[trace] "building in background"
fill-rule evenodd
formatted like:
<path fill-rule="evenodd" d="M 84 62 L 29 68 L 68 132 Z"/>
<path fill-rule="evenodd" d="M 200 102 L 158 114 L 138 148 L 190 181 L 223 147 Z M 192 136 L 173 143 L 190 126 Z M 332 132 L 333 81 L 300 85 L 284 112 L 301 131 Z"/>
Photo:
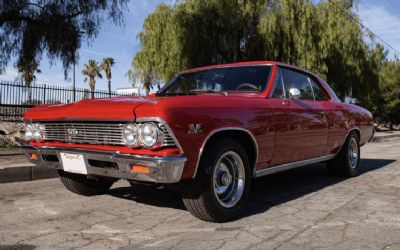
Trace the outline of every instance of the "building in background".
<path fill-rule="evenodd" d="M 137 95 L 141 94 L 139 92 L 139 88 L 129 87 L 125 87 L 127 88 L 117 88 L 116 91 L 118 94 L 122 94 L 124 95 L 129 94 L 133 95 Z"/>

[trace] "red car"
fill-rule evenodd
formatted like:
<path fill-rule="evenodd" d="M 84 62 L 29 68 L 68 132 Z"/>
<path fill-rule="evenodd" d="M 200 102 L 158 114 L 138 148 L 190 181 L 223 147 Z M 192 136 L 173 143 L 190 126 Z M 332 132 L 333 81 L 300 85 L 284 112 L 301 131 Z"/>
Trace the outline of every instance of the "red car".
<path fill-rule="evenodd" d="M 117 179 L 126 179 L 134 186 L 153 184 L 177 186 L 181 192 L 184 204 L 193 215 L 205 221 L 222 222 L 234 218 L 243 208 L 248 197 L 252 179 L 316 162 L 326 162 L 330 173 L 350 177 L 358 174 L 361 147 L 373 137 L 373 120 L 370 112 L 358 106 L 342 103 L 324 80 L 312 73 L 296 67 L 276 62 L 257 61 L 196 68 L 179 73 L 157 93 L 146 97 L 119 97 L 107 99 L 90 99 L 71 104 L 38 106 L 25 113 L 27 145 L 23 147 L 28 158 L 39 166 L 44 166 L 58 169 L 61 181 L 70 191 L 83 195 L 95 195 L 105 193 Z"/>

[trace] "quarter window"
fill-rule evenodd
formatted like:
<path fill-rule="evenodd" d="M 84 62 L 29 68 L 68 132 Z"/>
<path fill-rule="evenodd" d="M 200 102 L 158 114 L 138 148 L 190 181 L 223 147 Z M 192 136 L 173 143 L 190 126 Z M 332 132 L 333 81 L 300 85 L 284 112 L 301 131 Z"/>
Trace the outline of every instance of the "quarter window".
<path fill-rule="evenodd" d="M 280 70 L 279 72 L 278 70 L 277 74 L 276 81 L 275 81 L 273 93 L 271 97 L 274 98 L 285 98 L 285 94 L 283 81 Z"/>

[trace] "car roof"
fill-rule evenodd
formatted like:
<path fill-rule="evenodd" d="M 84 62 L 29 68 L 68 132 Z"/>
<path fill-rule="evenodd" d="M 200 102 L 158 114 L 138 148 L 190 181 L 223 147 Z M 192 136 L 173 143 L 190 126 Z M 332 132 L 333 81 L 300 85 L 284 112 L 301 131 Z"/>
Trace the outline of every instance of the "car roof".
<path fill-rule="evenodd" d="M 233 63 L 223 64 L 212 65 L 194 68 L 182 71 L 177 74 L 183 74 L 192 72 L 197 71 L 210 69 L 217 68 L 229 67 L 240 66 L 262 65 L 272 65 L 277 64 L 280 62 L 270 61 L 249 61 L 245 62 L 237 62 Z"/>
<path fill-rule="evenodd" d="M 246 61 L 244 62 L 239 62 L 224 64 L 219 64 L 206 66 L 189 69 L 183 71 L 178 73 L 179 74 L 184 74 L 192 72 L 210 69 L 217 68 L 229 67 L 242 66 L 263 65 L 276 65 L 293 68 L 313 75 L 316 76 L 315 74 L 304 69 L 296 66 L 283 63 L 275 61 Z"/>

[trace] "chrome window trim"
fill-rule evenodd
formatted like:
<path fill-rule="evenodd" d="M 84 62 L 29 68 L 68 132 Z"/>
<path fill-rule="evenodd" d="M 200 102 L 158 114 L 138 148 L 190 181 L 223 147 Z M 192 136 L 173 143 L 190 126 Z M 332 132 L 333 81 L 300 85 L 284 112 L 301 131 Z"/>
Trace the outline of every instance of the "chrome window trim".
<path fill-rule="evenodd" d="M 229 68 L 238 67 L 243 67 L 260 66 L 274 66 L 274 64 L 270 63 L 264 63 L 266 64 L 261 63 L 259 64 L 254 64 L 236 65 L 232 65 L 218 66 L 218 65 L 206 67 L 204 68 L 195 69 L 181 72 L 180 72 L 175 75 L 181 75 L 190 73 L 195 72 L 196 72 L 213 69 Z"/>
<path fill-rule="evenodd" d="M 198 157 L 194 174 L 193 174 L 192 178 L 195 178 L 197 174 L 200 162 L 204 149 L 205 146 L 210 138 L 215 134 L 219 132 L 224 131 L 234 130 L 246 132 L 252 139 L 256 153 L 255 162 L 253 167 L 254 171 L 256 166 L 257 165 L 259 152 L 258 145 L 256 139 L 252 133 L 252 132 L 244 128 L 238 127 L 222 127 L 224 128 L 220 128 L 212 130 L 207 136 L 204 140 L 201 147 L 199 151 Z"/>
<path fill-rule="evenodd" d="M 274 166 L 259 170 L 255 172 L 254 177 L 256 178 L 276 173 L 283 171 L 292 169 L 304 166 L 315 163 L 317 163 L 325 161 L 330 160 L 336 157 L 336 154 L 331 154 L 329 155 L 323 156 L 315 158 L 299 161 L 288 163 L 283 164 Z"/>
<path fill-rule="evenodd" d="M 284 85 L 283 77 L 281 71 L 281 70 L 278 66 L 277 68 L 277 72 L 275 76 L 273 89 L 272 90 L 270 93 L 268 98 L 275 98 L 277 97 L 272 97 L 277 86 L 278 83 L 279 85 L 278 80 L 280 79 L 281 84 L 283 88 L 283 95 L 281 95 L 280 99 L 287 99 L 286 96 L 285 83 Z"/>

